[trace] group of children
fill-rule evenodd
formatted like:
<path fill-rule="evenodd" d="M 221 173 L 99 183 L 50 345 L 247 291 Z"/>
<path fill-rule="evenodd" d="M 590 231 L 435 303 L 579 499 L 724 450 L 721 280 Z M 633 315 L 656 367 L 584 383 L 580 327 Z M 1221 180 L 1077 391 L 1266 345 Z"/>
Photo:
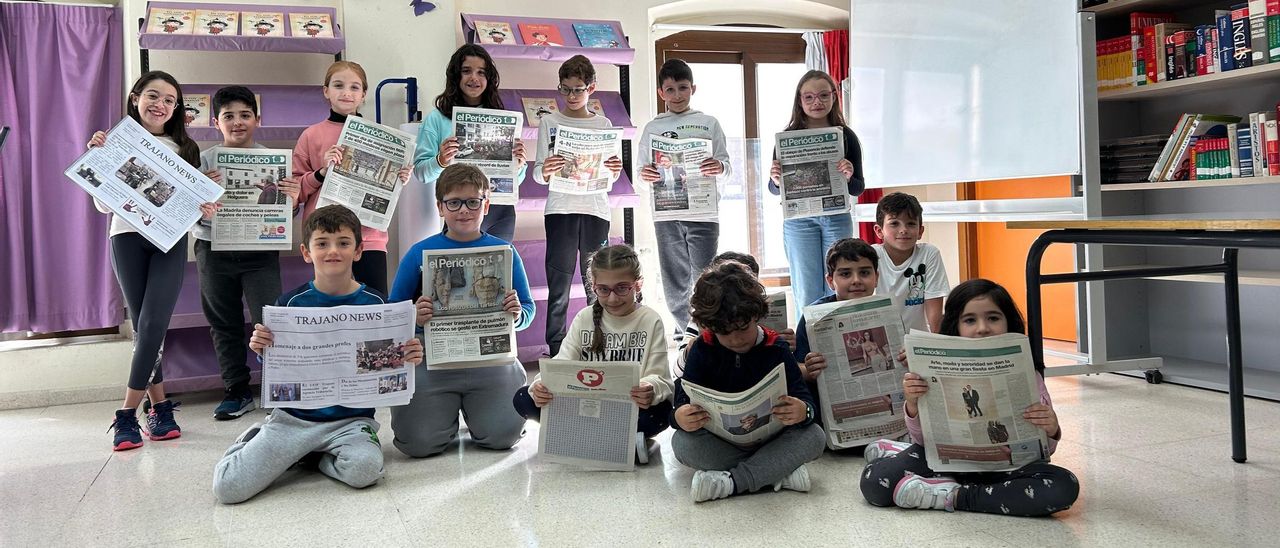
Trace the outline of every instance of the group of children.
<path fill-rule="evenodd" d="M 638 462 L 647 463 L 657 434 L 673 425 L 672 450 L 678 460 L 696 470 L 690 492 L 698 502 L 770 488 L 809 491 L 811 480 L 805 464 L 822 454 L 825 441 L 815 386 L 827 360 L 810 348 L 803 318 L 796 329 L 776 332 L 759 325 L 769 309 L 754 257 L 739 253 L 716 254 L 719 220 L 711 218 L 656 222 L 664 294 L 683 339 L 674 370 L 668 366 L 668 332 L 658 312 L 642 303 L 641 261 L 627 245 L 607 245 L 610 213 L 605 195 L 573 196 L 551 191 L 543 218 L 551 245 L 545 263 L 549 285 L 547 341 L 553 359 L 639 362 L 643 375 L 630 395 L 641 411 L 635 441 Z M 281 295 L 278 252 L 211 251 L 208 223 L 220 205 L 202 204 L 203 220 L 193 228 L 202 295 L 227 393 L 214 418 L 232 420 L 254 408 L 244 347 L 262 355 L 272 344 L 272 332 L 261 324 L 262 305 L 328 307 L 413 300 L 420 337 L 435 308 L 431 296 L 423 294 L 423 250 L 509 245 L 514 231 L 514 207 L 489 204 L 491 182 L 478 168 L 453 162 L 460 148 L 449 123 L 454 106 L 500 108 L 497 69 L 484 49 L 468 44 L 456 50 L 447 67 L 445 87 L 420 129 L 413 170 L 433 188 L 444 230 L 406 249 L 390 288 L 386 282 L 386 233 L 362 226 L 355 214 L 341 205 L 315 206 L 329 168 L 342 159 L 336 143 L 346 117 L 356 114 L 369 84 L 359 64 L 336 61 L 325 74 L 323 93 L 331 107 L 329 118 L 305 130 L 293 153 L 293 177 L 278 184 L 304 210 L 302 257 L 314 266 L 314 280 Z M 876 217 L 877 246 L 853 238 L 847 213 L 785 225 L 797 306 L 883 294 L 892 295 L 907 327 L 975 338 L 1022 330 L 1021 316 L 1004 288 L 984 280 L 970 280 L 950 293 L 938 250 L 922 242 L 921 205 L 910 195 L 895 192 L 881 199 Z M 418 364 L 412 402 L 390 410 L 394 447 L 409 456 L 426 457 L 442 453 L 458 436 L 461 412 L 475 445 L 500 451 L 514 446 L 553 395 L 537 376 L 529 384 L 521 362 L 508 359 L 456 368 L 423 366 L 423 341 L 416 338 L 403 344 L 403 363 Z M 383 477 L 382 451 L 373 409 L 333 406 L 314 410 L 280 408 L 239 436 L 215 467 L 214 493 L 224 504 L 244 501 L 266 488 L 287 469 L 299 463 L 360 489 Z M 918 375 L 906 374 L 904 409 L 913 445 L 886 439 L 867 446 L 862 491 L 872 505 L 1046 515 L 1070 506 L 1079 487 L 1069 471 L 1041 462 L 1007 474 L 936 475 L 925 464 L 916 404 L 928 387 Z M 125 403 L 114 419 L 116 451 L 142 444 L 136 413 L 144 392 L 149 396 L 148 434 L 153 440 L 179 437 L 173 403 L 165 398 L 160 365 L 161 346 L 187 260 L 185 240 L 163 253 L 114 217 L 111 234 L 112 257 L 137 335 Z M 688 64 L 672 59 L 660 68 L 658 93 L 667 109 L 645 127 L 639 145 L 638 178 L 650 186 L 662 180 L 647 148 L 651 136 L 711 139 L 714 153 L 699 166 L 703 176 L 725 178 L 731 169 L 717 120 L 688 106 L 695 89 Z M 751 447 L 736 446 L 707 432 L 708 412 L 690 401 L 682 381 L 732 393 L 752 387 L 782 362 L 788 391 L 770 412 L 785 427 L 774 437 Z M 535 181 L 544 184 L 566 163 L 552 147 L 557 127 L 610 128 L 610 121 L 586 107 L 596 84 L 594 67 L 579 55 L 561 65 L 558 88 L 568 108 L 543 118 L 535 157 Z M 144 74 L 129 93 L 129 116 L 215 180 L 208 151 L 202 157 L 175 113 L 182 100 L 181 87 L 170 75 L 156 71 Z M 840 115 L 836 85 L 826 74 L 812 70 L 798 83 L 790 128 L 842 127 L 847 153 L 838 166 L 853 196 L 863 189 L 860 146 Z M 253 93 L 240 85 L 217 91 L 212 103 L 225 148 L 261 148 L 252 138 L 260 120 Z M 535 309 L 523 263 L 513 246 L 512 287 L 501 299 L 518 331 L 531 325 Z M 1028 408 L 1024 416 L 1049 434 L 1051 453 L 1062 434 L 1041 376 L 1042 403 Z M 592 303 L 564 326 L 574 268 L 580 268 Z M 525 147 L 517 139 L 512 166 L 517 182 L 524 177 Z M 240 302 L 248 301 L 254 330 L 246 342 Z M 620 157 L 605 162 L 615 179 L 623 168 Z M 88 146 L 102 145 L 106 137 L 99 131 Z"/>

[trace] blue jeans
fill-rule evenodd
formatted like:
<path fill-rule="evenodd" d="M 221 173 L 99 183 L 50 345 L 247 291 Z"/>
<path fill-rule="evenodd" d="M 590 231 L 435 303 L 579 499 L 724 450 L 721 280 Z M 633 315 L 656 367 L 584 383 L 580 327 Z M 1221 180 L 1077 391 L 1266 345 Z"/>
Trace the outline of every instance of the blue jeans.
<path fill-rule="evenodd" d="M 828 249 L 838 240 L 853 237 L 853 223 L 849 212 L 829 215 L 785 220 L 783 227 L 785 250 L 790 267 L 791 287 L 794 294 L 797 318 L 802 315 L 804 307 L 823 297 L 832 293 L 825 280 L 825 256 Z"/>

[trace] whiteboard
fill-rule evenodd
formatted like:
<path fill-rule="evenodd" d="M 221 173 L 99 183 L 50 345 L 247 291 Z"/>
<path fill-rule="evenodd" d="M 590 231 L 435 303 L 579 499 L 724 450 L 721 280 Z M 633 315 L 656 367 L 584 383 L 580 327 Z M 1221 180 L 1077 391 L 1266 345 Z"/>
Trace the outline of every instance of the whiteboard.
<path fill-rule="evenodd" d="M 868 188 L 1073 174 L 1081 173 L 1082 52 L 1076 0 L 852 0 L 850 35 L 850 74 L 852 82 L 849 123 L 862 142 L 864 169 Z"/>

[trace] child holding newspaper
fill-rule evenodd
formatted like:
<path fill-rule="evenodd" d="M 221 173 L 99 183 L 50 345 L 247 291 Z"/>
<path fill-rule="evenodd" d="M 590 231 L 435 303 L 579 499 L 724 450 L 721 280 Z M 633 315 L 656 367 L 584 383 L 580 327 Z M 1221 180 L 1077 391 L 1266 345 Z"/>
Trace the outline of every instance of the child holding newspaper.
<path fill-rule="evenodd" d="M 368 85 L 365 71 L 359 64 L 348 61 L 336 61 L 327 69 L 322 91 L 331 108 L 328 119 L 308 127 L 300 136 L 294 148 L 292 172 L 301 184 L 300 197 L 305 217 L 315 211 L 324 182 L 331 166 L 342 162 L 342 150 L 337 144 L 348 116 L 360 116 L 357 110 L 364 101 Z M 388 279 L 386 266 L 387 232 L 363 226 L 362 237 L 365 247 L 362 255 L 353 264 L 354 278 L 385 295 L 388 291 Z M 412 171 L 408 168 L 402 168 L 399 173 L 400 182 L 406 183 Z"/>
<path fill-rule="evenodd" d="M 866 500 L 876 506 L 896 506 L 904 508 L 959 510 L 1022 516 L 1046 516 L 1068 508 L 1075 502 L 1079 492 L 1078 480 L 1069 470 L 1041 461 L 1011 472 L 960 473 L 941 475 L 928 469 L 923 445 L 924 437 L 920 424 L 918 402 L 929 389 L 926 379 L 915 373 L 906 373 L 903 382 L 905 394 L 904 411 L 912 445 L 881 440 L 867 449 L 868 464 L 862 475 L 861 488 Z M 980 339 L 1012 332 L 1025 333 L 1022 316 L 1010 295 L 1002 286 L 985 279 L 973 279 L 958 285 L 946 298 L 940 334 Z M 1024 419 L 1048 433 L 1048 454 L 1054 453 L 1062 432 L 1041 372 L 1037 371 L 1040 402 L 1027 407 L 1023 414 Z"/>
<path fill-rule="evenodd" d="M 642 375 L 639 385 L 632 388 L 630 397 L 640 407 L 635 447 L 639 464 L 647 464 L 653 447 L 652 438 L 669 426 L 673 385 L 669 372 L 664 323 L 656 311 L 642 304 L 640 261 L 634 250 L 626 245 L 620 244 L 602 248 L 591 256 L 589 271 L 593 290 L 598 298 L 592 306 L 578 313 L 568 331 L 568 335 L 556 358 L 589 361 L 633 361 L 641 363 Z M 552 402 L 553 396 L 538 376 L 528 387 L 522 387 L 516 392 L 513 402 L 517 411 L 527 419 L 539 419 L 541 408 Z"/>
<path fill-rule="evenodd" d="M 769 311 L 764 288 L 754 276 L 738 264 L 724 263 L 705 271 L 695 285 L 691 306 L 693 318 L 703 330 L 690 349 L 682 378 L 675 382 L 675 409 L 673 419 L 679 427 L 672 436 L 673 453 L 679 461 L 696 470 L 690 491 L 695 502 L 712 500 L 771 487 L 806 492 L 810 489 L 810 479 L 805 463 L 818 457 L 823 451 L 825 438 L 821 427 L 813 423 L 816 409 L 790 350 L 773 331 L 761 327 L 758 322 Z M 723 420 L 691 401 L 683 386 L 687 382 L 721 392 L 736 393 L 751 389 L 773 371 L 780 363 L 784 366 L 787 392 L 765 417 L 745 417 L 741 428 L 748 430 L 769 419 L 778 421 L 785 427 L 772 438 L 747 447 L 736 445 L 718 437 L 704 428 L 711 420 Z"/>

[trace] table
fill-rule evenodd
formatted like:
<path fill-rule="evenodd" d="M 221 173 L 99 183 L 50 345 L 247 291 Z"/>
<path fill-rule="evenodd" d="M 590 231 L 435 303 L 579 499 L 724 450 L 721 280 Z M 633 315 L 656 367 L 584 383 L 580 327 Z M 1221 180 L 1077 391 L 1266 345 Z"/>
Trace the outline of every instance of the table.
<path fill-rule="evenodd" d="M 1112 218 L 1091 220 L 1023 221 L 1007 222 L 1007 228 L 1048 230 L 1037 238 L 1028 251 L 1026 271 L 1027 295 L 1027 332 L 1034 362 L 1040 368 L 1044 363 L 1041 299 L 1041 284 L 1051 284 L 1216 273 L 1224 275 L 1228 358 L 1228 391 L 1232 438 L 1232 459 L 1240 464 L 1246 461 L 1243 372 L 1240 325 L 1238 250 L 1242 248 L 1280 249 L 1280 219 L 1252 218 L 1180 218 L 1161 216 L 1155 217 Z M 1040 273 L 1041 262 L 1045 249 L 1053 243 L 1144 246 L 1185 246 L 1223 248 L 1223 261 L 1215 264 L 1121 269 L 1044 275 Z"/>

